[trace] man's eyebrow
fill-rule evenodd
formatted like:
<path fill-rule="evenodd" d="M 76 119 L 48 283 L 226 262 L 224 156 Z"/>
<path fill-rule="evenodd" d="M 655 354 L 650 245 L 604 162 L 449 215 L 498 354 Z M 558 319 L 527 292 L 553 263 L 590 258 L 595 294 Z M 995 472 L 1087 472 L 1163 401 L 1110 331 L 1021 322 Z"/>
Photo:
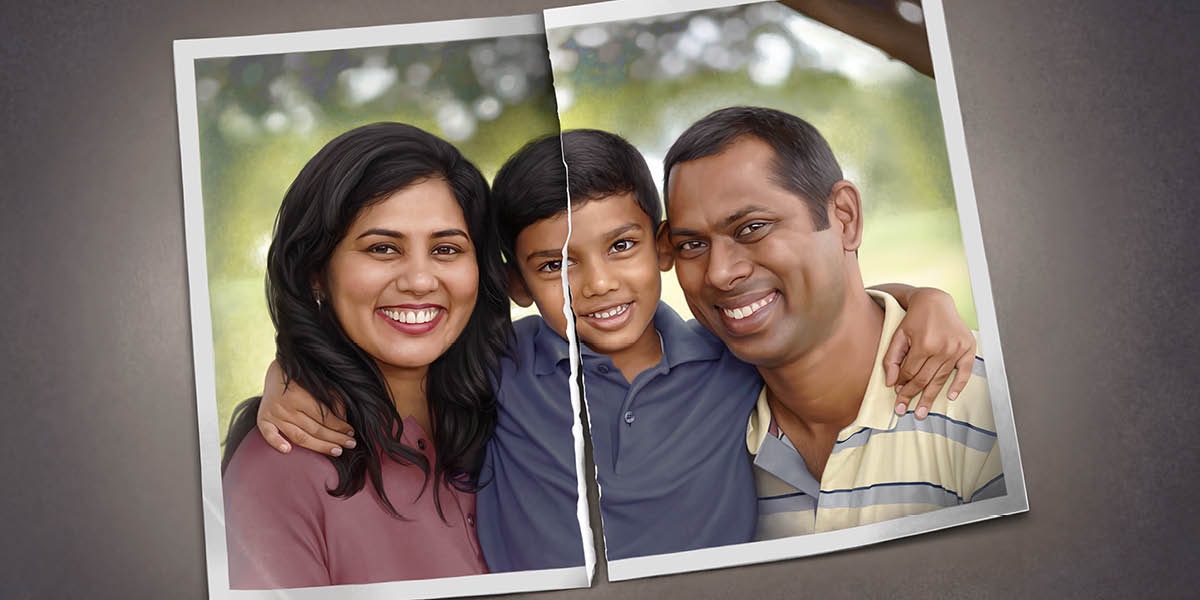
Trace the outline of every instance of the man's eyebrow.
<path fill-rule="evenodd" d="M 605 239 L 610 239 L 635 230 L 641 230 L 642 228 L 639 224 L 631 222 L 604 233 L 602 237 Z"/>
<path fill-rule="evenodd" d="M 723 224 L 725 227 L 729 227 L 748 215 L 757 212 L 770 212 L 769 210 L 763 207 L 755 205 L 750 205 L 739 210 L 729 215 L 723 220 Z"/>
<path fill-rule="evenodd" d="M 683 228 L 676 228 L 668 226 L 668 235 L 672 237 L 700 237 L 700 233 L 696 230 Z"/>

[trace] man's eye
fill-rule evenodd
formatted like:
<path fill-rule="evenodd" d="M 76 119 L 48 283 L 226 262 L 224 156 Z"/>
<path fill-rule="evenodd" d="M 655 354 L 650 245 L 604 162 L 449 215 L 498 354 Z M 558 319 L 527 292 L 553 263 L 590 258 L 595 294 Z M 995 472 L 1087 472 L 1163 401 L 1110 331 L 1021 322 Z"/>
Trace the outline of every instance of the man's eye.
<path fill-rule="evenodd" d="M 706 248 L 706 244 L 704 242 L 696 240 L 689 240 L 681 243 L 676 246 L 677 251 L 681 257 L 689 257 L 698 255 Z"/>
<path fill-rule="evenodd" d="M 628 239 L 623 239 L 614 243 L 610 248 L 609 254 L 625 252 L 631 249 L 635 246 L 636 242 Z"/>
<path fill-rule="evenodd" d="M 737 231 L 736 237 L 743 238 L 762 231 L 770 224 L 766 222 L 757 221 L 746 224 Z"/>

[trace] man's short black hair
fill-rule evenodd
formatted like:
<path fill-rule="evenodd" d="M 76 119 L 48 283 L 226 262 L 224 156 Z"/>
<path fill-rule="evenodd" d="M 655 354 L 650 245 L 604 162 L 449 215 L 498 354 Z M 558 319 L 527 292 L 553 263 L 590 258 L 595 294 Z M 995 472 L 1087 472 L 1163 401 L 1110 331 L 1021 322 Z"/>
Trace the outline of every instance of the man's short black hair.
<path fill-rule="evenodd" d="M 496 205 L 502 248 L 509 263 L 516 265 L 515 245 L 517 236 L 527 227 L 538 221 L 554 217 L 567 211 L 567 191 L 575 209 L 588 201 L 618 194 L 632 193 L 637 203 L 650 219 L 653 229 L 658 227 L 662 212 L 657 191 L 649 168 L 638 150 L 618 135 L 593 129 L 575 129 L 531 141 L 508 159 L 495 177 L 492 188 L 492 198 Z M 564 155 L 569 168 L 563 169 Z"/>
<path fill-rule="evenodd" d="M 772 182 L 803 198 L 808 205 L 814 228 L 821 231 L 829 226 L 827 200 L 835 183 L 843 178 L 841 169 L 829 145 L 816 128 L 799 117 L 773 109 L 757 107 L 729 107 L 712 112 L 689 127 L 675 142 L 668 151 L 664 160 L 664 199 L 669 202 L 668 191 L 670 172 L 675 165 L 719 154 L 737 141 L 746 137 L 758 138 L 772 147 L 775 155 L 772 166 Z"/>

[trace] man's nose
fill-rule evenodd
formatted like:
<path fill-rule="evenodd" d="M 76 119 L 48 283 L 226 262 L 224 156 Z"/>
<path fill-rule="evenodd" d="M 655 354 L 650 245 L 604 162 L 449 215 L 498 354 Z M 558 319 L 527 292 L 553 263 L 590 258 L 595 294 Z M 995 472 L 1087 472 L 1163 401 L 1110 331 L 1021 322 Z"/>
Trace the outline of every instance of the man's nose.
<path fill-rule="evenodd" d="M 749 276 L 753 269 L 753 265 L 747 258 L 741 245 L 733 241 L 718 238 L 711 241 L 706 272 L 706 280 L 709 285 L 723 291 L 730 291 L 742 280 Z"/>

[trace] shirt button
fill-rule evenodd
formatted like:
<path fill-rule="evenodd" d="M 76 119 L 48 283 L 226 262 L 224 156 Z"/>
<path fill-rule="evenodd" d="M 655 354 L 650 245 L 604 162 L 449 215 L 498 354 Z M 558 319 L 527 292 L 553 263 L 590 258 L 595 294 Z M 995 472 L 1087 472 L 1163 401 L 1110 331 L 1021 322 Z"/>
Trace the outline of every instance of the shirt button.
<path fill-rule="evenodd" d="M 635 421 L 635 416 L 632 411 L 628 411 L 624 413 L 624 420 L 626 423 L 631 425 Z"/>
<path fill-rule="evenodd" d="M 419 439 L 417 443 L 418 448 L 422 451 L 426 449 L 427 445 L 425 440 L 423 439 Z"/>
<path fill-rule="evenodd" d="M 472 513 L 468 513 L 467 517 L 466 518 L 467 524 L 471 527 L 475 527 L 476 521 L 475 522 L 475 517 Z"/>
<path fill-rule="evenodd" d="M 598 368 L 599 372 L 603 374 L 607 374 L 610 372 L 610 368 L 606 365 L 600 365 Z"/>

